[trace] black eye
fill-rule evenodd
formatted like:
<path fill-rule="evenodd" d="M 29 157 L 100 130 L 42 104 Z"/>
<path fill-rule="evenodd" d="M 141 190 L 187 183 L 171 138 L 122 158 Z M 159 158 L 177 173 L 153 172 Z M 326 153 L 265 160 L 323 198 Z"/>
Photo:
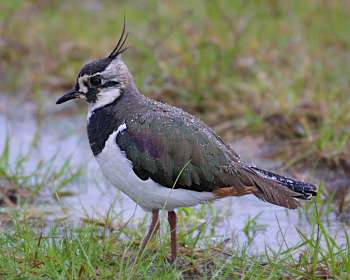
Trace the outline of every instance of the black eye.
<path fill-rule="evenodd" d="M 91 77 L 89 80 L 91 86 L 97 86 L 101 85 L 101 83 L 102 81 L 100 76 L 98 75 Z"/>

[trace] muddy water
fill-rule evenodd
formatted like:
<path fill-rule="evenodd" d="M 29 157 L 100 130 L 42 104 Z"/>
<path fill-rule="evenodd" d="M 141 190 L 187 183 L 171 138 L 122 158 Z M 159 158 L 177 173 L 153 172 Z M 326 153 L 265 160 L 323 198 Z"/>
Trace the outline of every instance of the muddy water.
<path fill-rule="evenodd" d="M 38 140 L 31 154 L 31 159 L 34 163 L 39 159 L 49 159 L 56 154 L 58 162 L 71 157 L 72 165 L 79 166 L 83 165 L 86 171 L 80 180 L 67 188 L 77 194 L 63 199 L 58 202 L 50 202 L 58 217 L 67 216 L 72 222 L 80 222 L 83 217 L 96 217 L 105 216 L 108 211 L 112 209 L 122 221 L 130 220 L 130 225 L 136 224 L 142 220 L 145 214 L 143 210 L 105 181 L 90 151 L 86 135 L 86 116 L 75 114 L 60 113 L 54 104 L 46 106 L 44 116 L 38 123 L 35 117 L 35 107 L 29 103 L 22 104 L 17 101 L 11 101 L 0 98 L 0 150 L 4 145 L 5 135 L 9 136 L 11 140 L 12 156 L 26 151 L 33 141 L 35 135 L 39 135 Z M 258 216 L 256 220 L 260 230 L 256 234 L 251 248 L 255 251 L 265 250 L 265 246 L 277 249 L 285 242 L 290 246 L 294 245 L 300 241 L 297 228 L 307 233 L 311 231 L 304 217 L 297 211 L 288 210 L 262 202 L 251 196 L 237 198 L 227 198 L 216 201 L 212 204 L 219 220 L 215 228 L 217 236 L 231 238 L 233 237 L 241 243 L 247 242 L 247 238 L 243 231 L 245 225 L 248 219 Z M 232 146 L 241 155 L 243 159 L 264 168 L 276 169 L 280 164 L 262 158 L 265 149 L 260 140 L 247 137 L 233 142 Z M 334 235 L 338 233 L 338 239 L 342 240 L 342 233 L 345 226 L 335 220 L 334 218 L 332 224 L 327 224 L 329 232 Z M 212 215 L 208 215 L 207 220 L 212 219 Z M 71 104 L 72 107 L 77 105 Z"/>

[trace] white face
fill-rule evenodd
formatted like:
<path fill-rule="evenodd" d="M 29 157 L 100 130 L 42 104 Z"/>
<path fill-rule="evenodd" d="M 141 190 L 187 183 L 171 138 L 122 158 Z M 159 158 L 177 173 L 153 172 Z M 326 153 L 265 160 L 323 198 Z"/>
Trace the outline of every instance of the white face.
<path fill-rule="evenodd" d="M 118 57 L 108 63 L 102 60 L 93 62 L 84 66 L 77 80 L 75 88 L 79 93 L 78 98 L 85 100 L 89 103 L 89 111 L 91 112 L 96 109 L 111 103 L 121 96 L 121 89 L 125 87 L 130 81 L 130 75 L 127 67 L 121 59 Z"/>

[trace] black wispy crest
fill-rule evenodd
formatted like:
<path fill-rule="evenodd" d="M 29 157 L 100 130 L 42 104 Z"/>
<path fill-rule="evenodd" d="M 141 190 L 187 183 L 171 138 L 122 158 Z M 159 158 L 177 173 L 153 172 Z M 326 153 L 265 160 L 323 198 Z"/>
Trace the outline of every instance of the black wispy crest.
<path fill-rule="evenodd" d="M 114 59 L 115 58 L 122 53 L 127 50 L 127 47 L 124 47 L 124 45 L 127 39 L 128 35 L 128 33 L 124 31 L 126 31 L 126 26 L 125 15 L 124 17 L 124 21 L 122 33 L 118 41 L 116 46 L 110 54 L 109 54 L 108 58 Z"/>

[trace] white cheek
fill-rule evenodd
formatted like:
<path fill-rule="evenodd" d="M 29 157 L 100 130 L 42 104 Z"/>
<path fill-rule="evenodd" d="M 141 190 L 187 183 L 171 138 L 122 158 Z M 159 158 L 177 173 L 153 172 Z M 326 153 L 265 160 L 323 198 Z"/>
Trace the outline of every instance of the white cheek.
<path fill-rule="evenodd" d="M 93 112 L 95 110 L 99 108 L 109 104 L 113 102 L 119 97 L 120 97 L 120 89 L 118 88 L 114 88 L 112 89 L 105 89 L 101 91 L 97 94 L 97 99 L 95 103 L 91 103 L 89 104 L 88 115 L 88 120 L 89 118 Z"/>

